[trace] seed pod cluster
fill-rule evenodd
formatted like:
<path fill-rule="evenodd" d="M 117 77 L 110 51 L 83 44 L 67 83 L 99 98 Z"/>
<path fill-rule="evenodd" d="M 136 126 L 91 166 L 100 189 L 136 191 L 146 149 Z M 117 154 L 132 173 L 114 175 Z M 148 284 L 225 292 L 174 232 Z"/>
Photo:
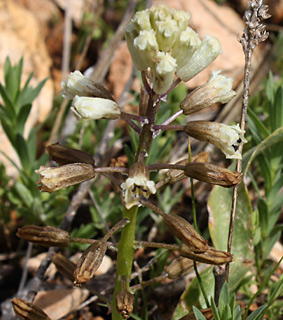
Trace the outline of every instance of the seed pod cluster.
<path fill-rule="evenodd" d="M 12 305 L 15 312 L 18 317 L 23 320 L 51 320 L 46 313 L 43 312 L 40 308 L 29 302 L 19 298 L 14 298 L 12 301 Z"/>
<path fill-rule="evenodd" d="M 123 319 L 128 319 L 133 311 L 134 295 L 134 294 L 125 289 L 123 289 L 116 293 L 116 307 L 119 313 L 122 315 Z"/>

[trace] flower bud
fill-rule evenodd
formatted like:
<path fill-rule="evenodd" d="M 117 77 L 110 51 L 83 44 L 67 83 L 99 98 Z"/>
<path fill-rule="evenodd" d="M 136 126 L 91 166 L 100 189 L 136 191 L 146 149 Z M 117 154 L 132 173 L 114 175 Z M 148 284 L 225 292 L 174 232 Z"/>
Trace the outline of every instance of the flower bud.
<path fill-rule="evenodd" d="M 53 192 L 61 189 L 67 187 L 89 180 L 95 177 L 95 172 L 93 166 L 89 164 L 79 163 L 74 163 L 70 164 L 67 164 L 60 167 L 53 167 L 55 168 L 41 166 L 38 170 L 34 170 L 40 177 L 38 183 L 40 184 L 39 189 L 44 192 Z"/>
<path fill-rule="evenodd" d="M 227 169 L 216 166 L 212 164 L 206 163 L 201 163 L 191 162 L 187 164 L 184 172 L 188 177 L 196 179 L 204 182 L 229 188 L 235 186 L 241 182 L 241 174 L 238 172 L 233 172 Z"/>
<path fill-rule="evenodd" d="M 189 222 L 181 217 L 173 214 L 166 214 L 162 215 L 164 219 L 164 222 L 170 231 L 188 247 L 194 252 L 205 252 L 208 248 L 208 247 L 207 243 L 203 237 L 201 237 Z"/>
<path fill-rule="evenodd" d="M 217 250 L 212 247 L 208 247 L 208 248 L 205 252 L 201 253 L 197 253 L 192 251 L 192 249 L 185 244 L 181 245 L 180 254 L 183 257 L 191 259 L 195 261 L 196 261 L 208 264 L 217 265 L 228 263 L 233 261 L 233 259 L 232 255 L 228 252 Z"/>
<path fill-rule="evenodd" d="M 205 309 L 200 309 L 201 312 L 205 318 L 205 319 L 209 320 L 213 320 L 214 318 L 212 310 L 212 308 L 209 308 Z M 193 312 L 190 313 L 180 319 L 181 320 L 197 320 L 197 319 L 194 314 Z"/>
<path fill-rule="evenodd" d="M 106 241 L 101 240 L 96 242 L 89 246 L 86 250 L 82 255 L 78 262 L 74 272 L 74 284 L 76 285 L 80 285 L 86 282 L 92 278 L 100 266 L 107 249 Z"/>
<path fill-rule="evenodd" d="M 167 172 L 167 176 L 170 178 L 169 183 L 172 184 L 187 178 L 187 177 L 184 171 L 183 170 L 169 169 Z M 191 161 L 194 162 L 200 162 L 202 163 L 207 162 L 209 155 L 207 152 L 202 152 L 192 157 Z M 178 165 L 183 165 L 185 166 L 188 162 L 188 158 L 184 158 L 186 159 L 179 160 L 179 161 L 174 164 Z"/>
<path fill-rule="evenodd" d="M 173 260 L 169 266 L 168 266 L 166 271 L 169 279 L 174 280 L 183 276 L 187 274 L 193 270 L 193 261 L 189 259 L 181 257 L 177 257 L 177 258 Z"/>
<path fill-rule="evenodd" d="M 84 97 L 75 96 L 72 105 L 71 109 L 78 120 L 85 119 L 93 120 L 102 119 L 116 119 L 120 117 L 121 113 L 120 107 L 114 101 L 107 99 L 100 98 Z"/>
<path fill-rule="evenodd" d="M 19 298 L 15 298 L 11 301 L 14 311 L 19 318 L 23 320 L 51 320 L 47 315 L 47 314 L 43 312 L 40 308 L 29 302 L 21 299 Z"/>
<path fill-rule="evenodd" d="M 60 253 L 57 253 L 53 256 L 52 261 L 55 264 L 56 268 L 60 274 L 61 274 L 66 278 L 73 282 L 74 280 L 74 271 L 76 267 L 76 265 Z"/>
<path fill-rule="evenodd" d="M 129 176 L 124 183 L 120 184 L 123 191 L 123 195 L 126 208 L 129 209 L 136 205 L 140 205 L 139 201 L 142 196 L 148 199 L 150 195 L 156 193 L 154 181 L 149 180 L 149 173 L 147 167 L 142 163 L 138 162 L 134 163 L 129 172 Z"/>
<path fill-rule="evenodd" d="M 134 294 L 130 293 L 128 290 L 124 289 L 123 289 L 116 293 L 116 307 L 118 311 L 122 316 L 123 319 L 128 319 L 133 311 L 134 305 L 133 307 L 134 301 Z"/>
<path fill-rule="evenodd" d="M 70 237 L 69 233 L 63 230 L 54 227 L 48 226 L 43 227 L 35 226 L 25 226 L 21 228 L 20 228 L 16 234 L 19 238 L 29 241 L 33 243 L 41 245 L 51 247 L 49 246 L 56 247 L 66 247 L 69 245 L 70 241 Z"/>
<path fill-rule="evenodd" d="M 220 53 L 222 53 L 221 45 L 218 39 L 212 36 L 206 35 L 205 39 L 201 43 L 196 49 L 193 53 L 187 64 L 177 70 L 177 74 L 184 82 L 188 81 L 201 71 L 206 68 L 209 64 L 215 60 Z"/>
<path fill-rule="evenodd" d="M 174 75 L 176 70 L 177 65 L 175 60 L 170 54 L 162 52 L 159 52 L 156 57 L 156 64 L 154 68 L 152 69 L 153 77 L 153 89 L 156 93 L 161 94 L 165 93 L 170 87 L 172 84 L 174 79 Z"/>
<path fill-rule="evenodd" d="M 93 81 L 83 75 L 80 71 L 76 70 L 75 72 L 69 74 L 67 81 L 60 82 L 62 89 L 61 94 L 65 99 L 70 100 L 76 96 L 94 97 L 106 99 L 114 100 L 110 93 L 101 83 Z"/>
<path fill-rule="evenodd" d="M 187 123 L 185 130 L 188 135 L 195 138 L 199 140 L 208 142 L 214 145 L 218 148 L 225 154 L 227 159 L 241 159 L 241 155 L 238 149 L 241 143 L 246 143 L 247 141 L 244 137 L 245 131 L 240 129 L 239 124 L 231 126 L 224 124 L 212 122 L 204 121 L 193 121 Z"/>
<path fill-rule="evenodd" d="M 217 102 L 225 103 L 229 101 L 236 93 L 236 92 L 232 90 L 232 86 L 233 80 L 223 75 L 219 75 L 219 71 L 213 71 L 211 76 L 209 80 L 203 85 L 197 88 L 190 93 L 181 103 L 180 107 L 185 115 L 189 115 L 199 111 Z"/>
<path fill-rule="evenodd" d="M 81 150 L 71 148 L 63 146 L 58 143 L 57 143 L 47 146 L 46 148 L 53 161 L 60 165 L 64 165 L 72 163 L 81 163 L 90 164 L 94 167 L 94 161 L 93 159 L 88 153 Z"/>

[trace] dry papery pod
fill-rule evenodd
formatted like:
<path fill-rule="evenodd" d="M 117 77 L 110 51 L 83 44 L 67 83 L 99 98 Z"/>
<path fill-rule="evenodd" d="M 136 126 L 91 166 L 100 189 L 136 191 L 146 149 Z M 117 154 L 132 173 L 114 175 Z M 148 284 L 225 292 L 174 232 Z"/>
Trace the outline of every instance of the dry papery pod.
<path fill-rule="evenodd" d="M 167 172 L 167 176 L 170 178 L 169 183 L 172 184 L 187 178 L 187 177 L 184 171 L 182 170 L 169 169 Z M 204 163 L 208 161 L 209 155 L 210 154 L 206 152 L 202 152 L 192 157 L 191 161 L 194 162 Z M 179 160 L 179 161 L 174 164 L 178 165 L 183 165 L 185 166 L 188 162 L 188 158 L 184 158 L 186 159 Z"/>
<path fill-rule="evenodd" d="M 166 214 L 162 215 L 164 219 L 164 222 L 170 231 L 188 247 L 194 252 L 204 252 L 208 249 L 208 245 L 205 239 L 198 234 L 197 232 L 189 222 L 183 218 L 179 216 L 172 214 Z"/>
<path fill-rule="evenodd" d="M 194 266 L 193 261 L 190 259 L 184 258 L 182 257 L 178 257 L 172 261 L 170 265 L 166 268 L 166 273 L 168 274 L 168 278 L 172 280 L 178 279 L 179 278 L 187 274 L 193 270 Z"/>
<path fill-rule="evenodd" d="M 52 261 L 55 264 L 56 268 L 60 274 L 61 274 L 66 278 L 73 282 L 74 280 L 74 273 L 76 266 L 76 265 L 60 253 L 57 253 L 53 256 Z"/>
<path fill-rule="evenodd" d="M 212 247 L 208 247 L 207 251 L 203 253 L 196 253 L 191 250 L 192 249 L 186 246 L 187 245 L 182 245 L 180 251 L 180 256 L 185 257 L 193 260 L 196 261 L 208 264 L 217 265 L 228 263 L 233 261 L 233 259 L 232 255 L 228 252 L 217 250 Z"/>
<path fill-rule="evenodd" d="M 29 302 L 18 298 L 14 298 L 11 302 L 14 310 L 16 314 L 20 319 L 25 320 L 50 320 L 52 319 L 47 316 L 47 314 L 43 312 L 40 308 Z"/>
<path fill-rule="evenodd" d="M 67 147 L 63 146 L 58 143 L 57 143 L 47 146 L 46 148 L 53 161 L 60 165 L 64 165 L 72 163 L 82 163 L 89 164 L 93 166 L 94 166 L 94 159 L 87 152 L 80 150 Z"/>
<path fill-rule="evenodd" d="M 78 184 L 91 179 L 95 177 L 95 173 L 94 168 L 91 164 L 79 163 L 72 163 L 68 164 L 58 167 L 45 167 L 41 166 L 38 170 L 34 171 L 41 177 L 38 182 L 40 191 L 47 192 L 53 192 L 61 189 L 67 187 Z"/>
<path fill-rule="evenodd" d="M 211 308 L 206 308 L 208 309 L 201 309 L 200 312 L 204 315 L 205 319 L 209 320 L 213 320 L 214 319 L 213 317 L 213 313 Z M 196 320 L 196 319 L 193 312 L 185 316 L 180 319 L 181 320 Z"/>
<path fill-rule="evenodd" d="M 76 285 L 80 285 L 87 282 L 89 280 L 93 277 L 95 273 L 98 269 L 102 262 L 102 261 L 107 249 L 107 245 L 105 240 L 100 240 L 90 245 L 82 255 L 78 262 L 74 272 L 74 284 Z"/>
<path fill-rule="evenodd" d="M 69 246 L 70 241 L 70 237 L 69 233 L 63 230 L 54 227 L 48 226 L 42 227 L 36 226 L 30 225 L 32 226 L 25 226 L 19 229 L 17 233 L 15 234 L 20 238 L 26 240 L 39 245 L 50 247 L 65 247 Z"/>
<path fill-rule="evenodd" d="M 228 188 L 233 187 L 241 182 L 241 173 L 237 172 L 233 172 L 227 169 L 219 167 L 209 163 L 190 162 L 186 166 L 185 171 L 184 171 L 187 176 L 204 182 Z"/>
<path fill-rule="evenodd" d="M 116 293 L 116 303 L 117 311 L 122 315 L 123 319 L 128 319 L 133 311 L 134 306 L 134 294 L 125 289 L 123 289 Z"/>

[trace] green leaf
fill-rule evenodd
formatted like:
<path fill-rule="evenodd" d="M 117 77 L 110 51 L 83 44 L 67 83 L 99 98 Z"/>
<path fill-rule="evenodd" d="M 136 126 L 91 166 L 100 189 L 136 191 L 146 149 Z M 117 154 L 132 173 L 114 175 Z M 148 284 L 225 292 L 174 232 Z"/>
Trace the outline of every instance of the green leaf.
<path fill-rule="evenodd" d="M 248 108 L 248 119 L 249 127 L 251 130 L 253 137 L 256 135 L 261 137 L 260 141 L 261 140 L 268 137 L 270 133 L 268 129 L 264 126 L 263 122 L 259 119 L 255 113 L 251 108 Z M 254 124 L 253 125 L 253 126 L 250 125 Z"/>
<path fill-rule="evenodd" d="M 172 320 L 178 319 L 180 317 L 185 315 L 189 312 L 192 312 L 192 307 L 195 306 L 201 309 L 206 308 L 206 303 L 201 291 L 197 278 L 194 278 L 182 295 L 174 312 Z M 213 299 L 214 293 L 214 284 L 213 267 L 209 267 L 200 273 L 201 278 L 209 300 Z"/>
<path fill-rule="evenodd" d="M 213 244 L 216 249 L 226 251 L 230 219 L 230 216 L 233 190 L 217 186 L 215 186 L 210 194 L 208 201 L 209 221 L 209 229 Z M 252 209 L 247 190 L 242 182 L 239 186 L 238 193 L 237 209 L 236 209 L 232 247 L 232 254 L 234 254 L 234 259 L 241 259 L 242 261 L 246 259 L 251 259 L 253 255 L 250 250 L 248 244 L 250 243 L 252 236 L 252 228 L 251 221 Z"/>
<path fill-rule="evenodd" d="M 261 233 L 264 239 L 267 237 L 268 233 L 268 227 L 269 223 L 268 221 L 269 215 L 268 208 L 267 204 L 265 200 L 261 198 L 258 202 L 259 222 L 260 222 Z"/>
<path fill-rule="evenodd" d="M 228 305 L 230 301 L 230 299 L 229 295 L 228 286 L 226 282 L 225 282 L 221 290 L 219 298 L 219 302 L 222 301 L 224 305 Z"/>
<path fill-rule="evenodd" d="M 278 147 L 282 148 L 283 136 L 283 127 L 281 127 L 276 130 L 259 144 L 248 152 L 244 154 L 243 159 L 243 171 L 245 175 L 250 165 L 257 155 L 258 155 L 268 148 L 278 143 Z"/>
<path fill-rule="evenodd" d="M 0 94 L 3 100 L 5 106 L 7 110 L 7 112 L 11 121 L 15 119 L 16 115 L 13 103 L 10 97 L 8 92 L 7 91 L 2 85 L 0 82 Z"/>
<path fill-rule="evenodd" d="M 203 315 L 199 309 L 193 306 L 193 312 L 195 316 L 196 320 L 206 320 L 205 316 Z"/>
<path fill-rule="evenodd" d="M 257 311 L 252 312 L 252 314 L 246 319 L 249 320 L 255 320 L 260 319 L 260 318 L 264 313 L 268 306 L 266 304 L 264 305 L 263 305 L 256 310 Z"/>
<path fill-rule="evenodd" d="M 21 134 L 17 134 L 16 136 L 15 147 L 16 150 L 22 165 L 22 166 L 26 173 L 30 172 L 31 164 L 25 139 L 24 138 Z"/>
<path fill-rule="evenodd" d="M 32 106 L 31 104 L 29 104 L 22 106 L 22 108 L 20 110 L 18 115 L 17 116 L 17 120 L 15 128 L 17 132 L 18 133 L 22 135 L 24 134 L 24 130 L 26 121 L 28 117 Z"/>
<path fill-rule="evenodd" d="M 273 103 L 270 107 L 270 120 L 271 128 L 272 132 L 281 127 L 283 127 L 283 86 L 282 86 L 278 88 L 275 95 L 274 104 Z"/>
<path fill-rule="evenodd" d="M 11 66 L 11 64 L 9 58 L 7 58 L 5 62 L 5 84 L 7 91 L 8 92 L 12 102 L 14 103 L 16 102 L 16 98 L 20 89 L 22 71 L 23 63 L 23 58 L 20 59 L 18 64 Z"/>

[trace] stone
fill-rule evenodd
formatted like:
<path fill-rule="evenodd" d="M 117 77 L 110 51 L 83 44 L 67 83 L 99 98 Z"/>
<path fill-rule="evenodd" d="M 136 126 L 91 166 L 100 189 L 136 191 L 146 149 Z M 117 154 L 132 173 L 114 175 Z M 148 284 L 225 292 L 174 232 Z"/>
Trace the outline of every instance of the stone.
<path fill-rule="evenodd" d="M 0 0 L 0 80 L 3 84 L 3 70 L 6 57 L 9 56 L 12 64 L 16 64 L 23 55 L 24 61 L 22 77 L 22 86 L 32 71 L 35 73 L 29 85 L 35 87 L 41 81 L 46 78 L 50 77 L 50 71 L 51 61 L 46 48 L 39 24 L 33 14 L 18 4 L 11 1 Z M 52 80 L 49 78 L 45 84 L 39 95 L 33 104 L 31 112 L 26 124 L 25 131 L 26 136 L 31 128 L 35 126 L 36 124 L 45 120 L 51 111 L 53 104 L 54 89 Z M 10 144 L 1 126 L 0 128 L 0 151 L 4 152 L 18 164 L 20 163 L 14 150 Z M 17 174 L 17 169 L 0 153 L 0 161 L 5 164 L 8 176 L 15 177 Z"/>

